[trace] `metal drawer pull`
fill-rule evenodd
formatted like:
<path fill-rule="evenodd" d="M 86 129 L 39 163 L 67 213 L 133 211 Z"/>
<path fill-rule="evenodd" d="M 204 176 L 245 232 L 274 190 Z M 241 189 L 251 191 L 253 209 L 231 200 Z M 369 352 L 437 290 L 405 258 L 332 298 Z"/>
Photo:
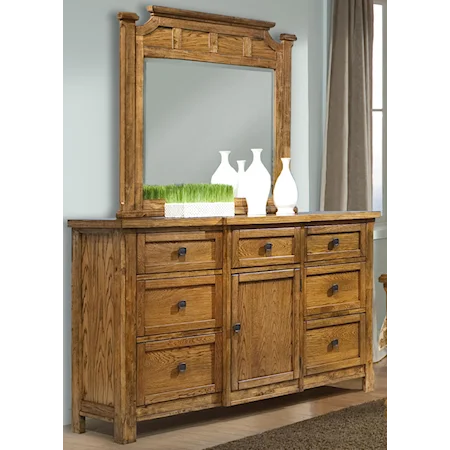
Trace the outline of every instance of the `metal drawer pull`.
<path fill-rule="evenodd" d="M 338 247 L 340 242 L 339 243 L 339 238 L 335 238 L 331 240 L 329 244 L 329 250 L 332 250 Z"/>
<path fill-rule="evenodd" d="M 233 327 L 233 329 L 235 333 L 239 333 L 241 330 L 241 325 L 240 323 L 236 323 Z"/>
<path fill-rule="evenodd" d="M 186 256 L 187 250 L 187 248 L 185 247 L 180 247 L 178 250 L 178 255 L 179 257 L 184 256 Z"/>
<path fill-rule="evenodd" d="M 185 363 L 179 363 L 178 365 L 178 369 L 179 373 L 183 373 L 186 372 L 187 368 L 187 364 Z"/>
<path fill-rule="evenodd" d="M 264 247 L 266 254 L 271 252 L 272 250 L 273 244 L 269 242 L 264 245 Z"/>
<path fill-rule="evenodd" d="M 187 305 L 187 302 L 184 300 L 182 300 L 178 302 L 178 309 L 181 310 L 185 309 Z"/>
<path fill-rule="evenodd" d="M 339 344 L 339 340 L 337 339 L 335 339 L 331 341 L 331 343 L 332 349 L 333 349 L 337 348 Z"/>
<path fill-rule="evenodd" d="M 331 293 L 334 294 L 336 292 L 338 292 L 339 288 L 338 284 L 333 284 L 331 288 Z"/>

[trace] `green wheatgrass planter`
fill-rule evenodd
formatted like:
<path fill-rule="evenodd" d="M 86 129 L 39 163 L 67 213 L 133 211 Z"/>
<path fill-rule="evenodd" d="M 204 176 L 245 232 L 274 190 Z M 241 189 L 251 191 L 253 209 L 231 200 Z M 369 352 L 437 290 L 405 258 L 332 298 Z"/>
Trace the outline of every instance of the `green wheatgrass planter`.
<path fill-rule="evenodd" d="M 217 184 L 182 184 L 178 185 L 168 185 L 158 186 L 144 185 L 143 189 L 145 200 L 165 200 L 165 217 L 227 217 L 235 215 L 234 204 L 234 196 L 233 187 L 229 185 Z"/>

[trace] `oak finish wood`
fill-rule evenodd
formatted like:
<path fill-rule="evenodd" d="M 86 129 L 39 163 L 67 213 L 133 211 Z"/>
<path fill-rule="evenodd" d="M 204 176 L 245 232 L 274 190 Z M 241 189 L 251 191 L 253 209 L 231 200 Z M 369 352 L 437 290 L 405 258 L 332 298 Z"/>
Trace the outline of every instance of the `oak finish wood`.
<path fill-rule="evenodd" d="M 364 257 L 342 259 L 306 262 L 306 250 L 309 222 L 298 215 L 295 223 L 280 216 L 277 224 L 271 217 L 249 218 L 241 225 L 226 226 L 226 218 L 213 227 L 208 219 L 183 223 L 173 219 L 151 220 L 160 227 L 144 228 L 150 219 L 125 219 L 114 221 L 73 221 L 70 226 L 79 225 L 73 231 L 73 343 L 74 373 L 73 379 L 74 431 L 83 432 L 84 416 L 113 420 L 115 442 L 134 442 L 137 421 L 222 405 L 230 406 L 297 392 L 336 381 L 364 377 L 366 388 L 371 380 L 371 329 L 367 324 L 371 311 L 368 299 L 372 271 L 373 221 L 362 222 L 360 213 L 353 213 L 354 220 L 343 221 L 341 214 L 334 214 L 334 221 L 318 221 L 311 236 L 325 236 L 337 229 L 342 233 L 360 233 L 363 238 Z M 297 262 L 232 268 L 239 240 L 286 238 L 292 239 L 291 251 Z M 206 252 L 209 269 L 174 268 L 165 251 L 158 249 L 148 256 L 146 245 L 172 243 L 186 246 L 206 241 L 218 242 L 214 251 Z M 342 298 L 329 308 L 322 290 L 338 281 Z M 187 308 L 196 305 L 189 317 L 176 307 L 180 296 L 187 300 Z M 180 362 L 188 362 L 187 372 L 175 374 Z M 128 220 L 144 222 L 130 229 Z M 234 333 L 233 324 L 241 323 L 240 333 Z M 335 338 L 340 342 L 331 350 L 329 345 Z M 165 267 L 163 271 L 153 272 L 155 265 Z M 322 217 L 319 213 L 306 219 Z M 309 284 L 314 277 L 318 282 Z"/>
<path fill-rule="evenodd" d="M 299 285 L 295 287 L 295 280 L 299 284 L 299 277 L 295 277 L 295 270 L 285 270 L 257 273 L 233 275 L 232 280 L 233 289 L 232 306 L 232 312 L 233 324 L 240 323 L 242 328 L 240 332 L 232 335 L 232 391 L 240 390 L 294 379 L 294 372 L 298 373 L 298 359 L 294 356 L 298 354 L 294 349 L 295 336 L 298 332 L 298 321 L 293 319 L 295 314 L 298 318 Z"/>
<path fill-rule="evenodd" d="M 222 276 L 207 275 L 207 276 L 162 279 L 158 280 L 138 281 L 137 286 L 137 332 L 138 336 L 152 335 L 156 334 L 218 327 L 222 325 Z M 185 302 L 181 307 L 180 302 Z"/>
<path fill-rule="evenodd" d="M 280 34 L 280 42 L 275 41 L 268 32 L 276 24 L 272 22 L 248 19 L 149 5 L 150 19 L 141 27 L 135 24 L 139 17 L 133 13 L 119 13 L 120 37 L 120 199 L 117 217 L 124 218 L 153 216 L 157 214 L 163 215 L 162 205 L 143 200 L 143 156 L 144 124 L 143 110 L 144 86 L 144 58 L 163 58 L 265 68 L 275 70 L 274 97 L 274 131 L 275 143 L 272 173 L 272 184 L 277 179 L 281 171 L 281 157 L 290 157 L 291 102 L 291 59 L 292 47 L 296 37 L 291 34 Z M 245 207 L 238 207 L 238 213 L 245 213 Z"/>
<path fill-rule="evenodd" d="M 366 293 L 365 284 L 365 263 L 354 263 L 352 264 L 342 264 L 330 266 L 310 267 L 306 267 L 305 290 L 305 296 L 307 302 L 305 306 L 307 315 L 313 315 L 330 312 L 336 312 L 342 310 L 365 308 L 365 297 Z"/>
<path fill-rule="evenodd" d="M 257 434 L 344 408 L 385 397 L 387 392 L 387 357 L 375 364 L 375 390 L 370 393 L 362 393 L 360 379 L 352 380 L 330 387 L 323 387 L 298 394 L 280 396 L 262 401 L 258 401 L 231 408 L 218 408 L 170 417 L 155 421 L 148 421 L 139 424 L 137 442 L 132 446 L 136 450 L 152 449 L 165 450 L 200 450 L 248 436 Z M 64 450 L 82 450 L 91 449 L 114 450 L 118 446 L 109 440 L 113 424 L 96 420 L 87 419 L 87 433 L 80 435 L 72 434 L 68 426 L 63 428 Z M 203 395 L 202 403 L 211 405 Z"/>

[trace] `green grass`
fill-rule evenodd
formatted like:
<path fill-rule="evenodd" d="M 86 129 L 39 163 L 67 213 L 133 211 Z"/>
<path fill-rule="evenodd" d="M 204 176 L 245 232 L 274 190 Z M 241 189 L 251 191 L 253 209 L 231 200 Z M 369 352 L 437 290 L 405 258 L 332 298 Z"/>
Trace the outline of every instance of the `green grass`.
<path fill-rule="evenodd" d="M 234 200 L 233 187 L 229 185 L 215 184 L 184 184 L 180 185 L 174 185 L 158 186 L 144 185 L 143 189 L 144 193 L 144 199 L 148 200 L 157 199 L 163 199 L 168 203 L 187 203 L 208 202 L 212 203 L 219 202 L 233 202 Z"/>

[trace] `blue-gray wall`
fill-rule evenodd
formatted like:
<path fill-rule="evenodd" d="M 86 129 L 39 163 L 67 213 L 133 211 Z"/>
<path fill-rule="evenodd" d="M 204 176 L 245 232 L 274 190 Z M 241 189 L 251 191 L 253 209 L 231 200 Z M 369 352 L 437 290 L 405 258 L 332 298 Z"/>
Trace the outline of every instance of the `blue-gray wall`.
<path fill-rule="evenodd" d="M 146 6 L 151 3 L 140 0 L 65 0 L 64 8 L 64 231 L 64 424 L 70 423 L 70 344 L 71 340 L 70 307 L 70 263 L 71 259 L 70 230 L 65 226 L 68 218 L 95 218 L 114 217 L 118 207 L 118 169 L 119 123 L 118 94 L 119 90 L 118 59 L 119 30 L 116 15 L 119 11 L 134 11 L 140 16 L 139 25 L 144 23 L 148 17 Z M 321 158 L 321 147 L 323 140 L 323 118 L 325 62 L 326 10 L 327 0 L 169 0 L 159 0 L 158 5 L 272 21 L 277 23 L 271 34 L 277 40 L 280 33 L 293 33 L 298 39 L 293 48 L 292 63 L 292 127 L 291 148 L 292 158 L 291 169 L 298 185 L 299 195 L 298 206 L 301 211 L 318 210 Z"/>

